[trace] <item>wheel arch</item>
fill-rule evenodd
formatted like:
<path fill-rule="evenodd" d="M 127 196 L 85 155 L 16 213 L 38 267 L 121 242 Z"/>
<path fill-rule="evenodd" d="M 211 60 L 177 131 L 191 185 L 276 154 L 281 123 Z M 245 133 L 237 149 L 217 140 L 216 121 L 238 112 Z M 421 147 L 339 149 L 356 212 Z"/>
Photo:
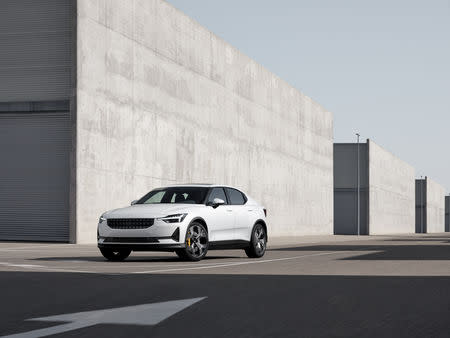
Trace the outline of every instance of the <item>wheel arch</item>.
<path fill-rule="evenodd" d="M 255 226 L 259 224 L 263 226 L 266 233 L 266 242 L 268 242 L 268 233 L 267 226 L 265 221 L 261 219 L 257 219 L 259 220 L 256 220 L 254 224 L 252 230 L 252 234 L 253 232 L 253 228 L 254 230 Z"/>
<path fill-rule="evenodd" d="M 197 217 L 193 218 L 189 224 L 190 225 L 195 222 L 197 222 L 201 224 L 205 227 L 208 234 L 208 240 L 209 238 L 209 231 L 206 221 L 201 217 Z"/>

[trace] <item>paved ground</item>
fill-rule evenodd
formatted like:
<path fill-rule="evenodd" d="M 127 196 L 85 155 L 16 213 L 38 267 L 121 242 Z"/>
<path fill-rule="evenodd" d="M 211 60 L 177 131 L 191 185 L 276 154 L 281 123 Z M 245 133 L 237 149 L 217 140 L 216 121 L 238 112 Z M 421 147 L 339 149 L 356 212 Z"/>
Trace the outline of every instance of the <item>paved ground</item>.
<path fill-rule="evenodd" d="M 449 337 L 450 327 L 450 234 L 429 235 L 356 237 L 322 237 L 274 241 L 264 258 L 256 260 L 247 259 L 242 251 L 211 251 L 205 260 L 197 263 L 179 262 L 174 254 L 150 253 L 133 254 L 127 261 L 120 263 L 106 262 L 99 254 L 95 246 L 31 243 L 0 243 L 0 336 L 59 326 L 64 333 L 53 336 L 170 337 L 180 335 L 187 337 L 388 337 Z M 113 324 L 103 320 L 108 311 L 88 315 L 90 319 L 77 326 L 56 320 L 50 322 L 26 320 L 34 318 L 187 299 L 203 298 L 155 325 L 148 325 L 163 305 L 155 304 L 150 312 L 140 313 L 127 309 L 114 319 Z M 140 321 L 140 325 L 129 325 L 130 322 Z M 28 336 L 35 337 L 38 331 L 34 331 Z"/>

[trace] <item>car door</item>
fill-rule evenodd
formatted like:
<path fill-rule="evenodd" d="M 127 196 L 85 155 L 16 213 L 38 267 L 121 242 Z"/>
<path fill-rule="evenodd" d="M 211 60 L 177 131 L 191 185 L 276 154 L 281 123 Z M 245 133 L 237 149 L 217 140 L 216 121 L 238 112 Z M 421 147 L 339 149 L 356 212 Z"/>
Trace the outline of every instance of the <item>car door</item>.
<path fill-rule="evenodd" d="M 210 238 L 208 239 L 212 242 L 234 240 L 234 216 L 233 212 L 228 203 L 228 200 L 223 187 L 218 187 L 212 188 L 207 200 L 207 204 L 210 204 L 216 197 L 225 201 L 225 205 L 220 205 L 216 207 L 209 206 L 209 218 L 208 223 Z"/>
<path fill-rule="evenodd" d="M 234 240 L 243 240 L 248 241 L 250 238 L 250 234 L 252 225 L 248 223 L 250 223 L 250 210 L 246 205 L 247 199 L 245 195 L 237 189 L 229 188 L 225 188 L 230 205 L 234 218 Z"/>

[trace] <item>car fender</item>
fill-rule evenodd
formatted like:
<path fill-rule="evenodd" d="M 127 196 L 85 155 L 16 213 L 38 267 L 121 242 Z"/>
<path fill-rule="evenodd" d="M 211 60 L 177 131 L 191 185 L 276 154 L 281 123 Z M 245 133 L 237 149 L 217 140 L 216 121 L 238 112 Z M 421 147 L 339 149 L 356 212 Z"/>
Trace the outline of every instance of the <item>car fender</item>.
<path fill-rule="evenodd" d="M 255 221 L 253 226 L 252 228 L 252 232 L 250 233 L 253 233 L 253 231 L 256 225 L 258 224 L 262 224 L 264 226 L 266 233 L 266 242 L 268 242 L 268 232 L 267 225 L 265 221 L 266 220 L 260 219 L 259 219 Z"/>
<path fill-rule="evenodd" d="M 203 217 L 199 216 L 195 216 L 189 223 L 189 224 L 186 228 L 186 232 L 190 224 L 191 224 L 196 221 L 202 223 L 206 228 L 208 235 L 208 240 L 209 238 L 209 229 L 207 223 Z"/>

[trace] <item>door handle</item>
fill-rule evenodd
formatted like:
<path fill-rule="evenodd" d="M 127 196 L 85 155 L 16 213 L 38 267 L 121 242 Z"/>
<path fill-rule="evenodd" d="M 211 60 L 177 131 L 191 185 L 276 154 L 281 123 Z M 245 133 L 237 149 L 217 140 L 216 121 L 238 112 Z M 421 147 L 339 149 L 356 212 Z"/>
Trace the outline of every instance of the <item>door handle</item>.
<path fill-rule="evenodd" d="M 249 212 L 253 211 L 253 209 L 248 209 Z"/>
<path fill-rule="evenodd" d="M 232 212 L 232 209 L 227 209 L 228 212 Z"/>

